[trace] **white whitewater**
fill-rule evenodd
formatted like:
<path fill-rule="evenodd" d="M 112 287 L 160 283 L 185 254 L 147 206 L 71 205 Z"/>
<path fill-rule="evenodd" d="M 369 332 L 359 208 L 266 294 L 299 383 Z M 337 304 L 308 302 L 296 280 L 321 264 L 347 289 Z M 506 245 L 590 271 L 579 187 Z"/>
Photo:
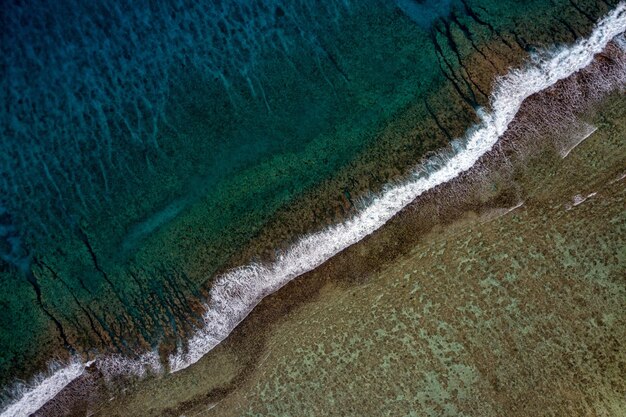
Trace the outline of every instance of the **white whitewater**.
<path fill-rule="evenodd" d="M 597 127 L 583 122 L 581 129 L 580 135 L 578 138 L 574 138 L 570 143 L 563 147 L 560 153 L 562 158 L 566 158 L 571 152 L 592 135 L 597 131 Z"/>
<path fill-rule="evenodd" d="M 47 377 L 41 376 L 36 378 L 30 388 L 24 388 L 20 400 L 8 406 L 1 414 L 2 417 L 17 417 L 28 416 L 36 411 L 40 408 L 48 401 L 53 398 L 72 381 L 79 377 L 85 372 L 85 368 L 92 362 L 84 363 L 77 359 L 73 359 L 66 367 L 59 369 Z"/>
<path fill-rule="evenodd" d="M 421 194 L 456 177 L 473 166 L 481 156 L 490 150 L 506 130 L 526 98 L 549 87 L 590 64 L 595 54 L 601 52 L 612 39 L 626 31 L 626 2 L 621 2 L 612 12 L 598 23 L 589 38 L 579 41 L 572 46 L 536 55 L 525 69 L 511 71 L 508 75 L 498 80 L 491 98 L 491 113 L 481 115 L 481 123 L 469 131 L 457 150 L 433 159 L 436 170 L 429 172 L 425 166 L 418 167 L 410 180 L 403 184 L 389 187 L 353 218 L 320 232 L 305 236 L 270 265 L 253 264 L 233 270 L 217 278 L 213 285 L 204 317 L 204 326 L 190 339 L 186 350 L 181 349 L 169 358 L 170 372 L 177 372 L 196 362 L 228 336 L 264 297 L 274 292 L 296 277 L 314 269 L 335 255 L 378 229 Z M 25 417 L 39 409 L 71 382 L 83 374 L 88 364 L 73 362 L 23 391 L 20 398 L 3 410 L 0 417 Z M 95 365 L 110 370 L 118 368 L 110 364 L 129 364 L 110 358 L 102 358 Z M 142 366 L 157 367 L 149 353 L 132 373 L 139 373 Z"/>
<path fill-rule="evenodd" d="M 0 417 L 26 417 L 38 410 L 66 387 L 71 382 L 84 375 L 87 367 L 95 365 L 105 378 L 110 378 L 114 376 L 132 376 L 142 378 L 149 374 L 159 374 L 163 372 L 163 368 L 160 362 L 158 352 L 150 351 L 135 359 L 127 358 L 118 354 L 101 357 L 97 359 L 85 362 L 76 357 L 72 358 L 69 364 L 64 367 L 53 370 L 57 366 L 52 366 L 48 374 L 41 374 L 33 379 L 29 385 L 20 385 L 14 394 L 19 400 L 9 405 L 6 409 L 2 410 Z"/>

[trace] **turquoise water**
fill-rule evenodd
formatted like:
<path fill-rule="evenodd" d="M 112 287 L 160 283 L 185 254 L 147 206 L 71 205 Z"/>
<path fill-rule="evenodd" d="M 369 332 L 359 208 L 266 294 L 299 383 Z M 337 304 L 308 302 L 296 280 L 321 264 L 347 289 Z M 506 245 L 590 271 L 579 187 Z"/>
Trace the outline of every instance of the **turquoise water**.
<path fill-rule="evenodd" d="M 570 24 L 583 32 L 607 7 L 581 1 L 575 9 L 567 2 L 529 2 L 407 1 L 301 1 L 163 2 L 146 5 L 122 1 L 104 7 L 67 0 L 53 3 L 33 1 L 8 5 L 2 9 L 2 101 L 0 143 L 0 336 L 0 382 L 4 383 L 44 365 L 51 352 L 139 351 L 185 335 L 193 327 L 197 303 L 205 295 L 212 276 L 262 231 L 274 215 L 367 155 L 401 154 L 392 168 L 403 172 L 418 155 L 444 145 L 451 135 L 470 126 L 474 108 L 488 103 L 461 60 L 477 52 L 475 46 L 492 42 L 515 52 L 574 38 Z M 396 143 L 380 147 L 379 134 L 400 114 L 416 106 L 420 117 L 450 109 L 454 113 L 436 120 L 440 130 L 412 136 L 400 135 Z M 388 178 L 382 172 L 371 172 L 373 185 L 382 185 Z M 441 90 L 426 108 L 423 98 Z M 499 55 L 487 47 L 478 52 Z"/>

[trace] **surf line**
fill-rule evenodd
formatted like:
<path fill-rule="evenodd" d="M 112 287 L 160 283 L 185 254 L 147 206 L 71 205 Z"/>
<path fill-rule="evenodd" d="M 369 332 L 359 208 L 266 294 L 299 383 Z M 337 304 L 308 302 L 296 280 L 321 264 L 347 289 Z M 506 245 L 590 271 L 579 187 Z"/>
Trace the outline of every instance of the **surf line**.
<path fill-rule="evenodd" d="M 597 24 L 589 37 L 578 41 L 570 47 L 563 47 L 535 54 L 525 68 L 511 70 L 506 76 L 497 80 L 490 101 L 492 112 L 479 114 L 481 123 L 469 130 L 465 137 L 457 142 L 461 147 L 457 152 L 445 151 L 436 158 L 442 160 L 434 171 L 426 172 L 423 166 L 416 168 L 410 180 L 400 185 L 389 187 L 353 218 L 302 238 L 293 246 L 278 256 L 271 265 L 253 264 L 232 270 L 217 278 L 212 287 L 204 316 L 204 325 L 189 339 L 186 350 L 180 349 L 169 357 L 170 372 L 177 372 L 195 363 L 228 336 L 264 297 L 274 292 L 293 279 L 316 268 L 341 251 L 361 240 L 381 227 L 396 214 L 423 193 L 453 179 L 473 166 L 481 156 L 490 150 L 505 132 L 526 98 L 549 87 L 589 65 L 596 54 L 601 52 L 611 40 L 626 31 L 626 1 L 621 3 Z"/>
<path fill-rule="evenodd" d="M 66 386 L 74 380 L 83 375 L 85 368 L 94 362 L 81 363 L 80 359 L 75 358 L 70 361 L 70 364 L 53 372 L 50 376 L 46 377 L 41 376 L 35 379 L 35 383 L 29 388 L 24 389 L 21 397 L 18 401 L 11 404 L 2 412 L 1 417 L 17 417 L 28 416 L 38 410 L 48 401 L 53 398 Z"/>
<path fill-rule="evenodd" d="M 199 360 L 229 335 L 263 298 L 277 290 L 293 279 L 316 268 L 333 256 L 377 230 L 421 194 L 454 178 L 474 165 L 480 157 L 490 150 L 505 132 L 526 98 L 548 88 L 560 80 L 568 77 L 591 63 L 595 55 L 601 52 L 611 40 L 626 31 L 626 2 L 622 2 L 605 17 L 597 23 L 590 36 L 568 47 L 557 48 L 533 55 L 525 67 L 511 70 L 507 75 L 498 79 L 491 97 L 491 113 L 480 112 L 481 122 L 469 130 L 465 137 L 453 142 L 454 150 L 448 149 L 422 166 L 417 167 L 409 180 L 402 184 L 390 186 L 351 219 L 302 238 L 292 247 L 277 257 L 276 261 L 268 265 L 252 264 L 232 270 L 215 279 L 203 318 L 205 324 L 188 340 L 187 349 L 180 349 L 169 357 L 169 368 L 172 373 L 186 368 Z M 156 353 L 148 353 L 141 363 L 130 365 L 131 359 L 118 360 L 108 357 L 99 358 L 94 362 L 83 363 L 75 361 L 45 377 L 37 378 L 29 388 L 21 389 L 17 399 L 5 405 L 0 417 L 25 417 L 39 409 L 58 394 L 70 383 L 85 373 L 86 367 L 93 363 L 98 369 L 117 368 L 121 374 L 125 373 L 124 367 L 143 369 L 145 363 L 152 363 L 158 360 Z M 436 169 L 428 168 L 432 161 Z"/>

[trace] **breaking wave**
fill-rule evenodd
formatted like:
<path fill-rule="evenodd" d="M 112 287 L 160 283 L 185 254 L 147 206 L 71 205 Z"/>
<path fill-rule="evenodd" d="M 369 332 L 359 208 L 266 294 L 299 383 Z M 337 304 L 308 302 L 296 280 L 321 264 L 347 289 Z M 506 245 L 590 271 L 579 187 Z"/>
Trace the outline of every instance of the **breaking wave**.
<path fill-rule="evenodd" d="M 68 365 L 54 371 L 55 365 L 51 365 L 51 369 L 48 376 L 41 375 L 36 377 L 29 385 L 21 385 L 15 388 L 13 395 L 16 397 L 20 397 L 19 400 L 8 406 L 1 414 L 2 417 L 15 417 L 28 416 L 36 411 L 40 408 L 48 401 L 53 398 L 64 388 L 71 382 L 84 374 L 86 368 L 91 362 L 85 363 L 75 358 Z"/>

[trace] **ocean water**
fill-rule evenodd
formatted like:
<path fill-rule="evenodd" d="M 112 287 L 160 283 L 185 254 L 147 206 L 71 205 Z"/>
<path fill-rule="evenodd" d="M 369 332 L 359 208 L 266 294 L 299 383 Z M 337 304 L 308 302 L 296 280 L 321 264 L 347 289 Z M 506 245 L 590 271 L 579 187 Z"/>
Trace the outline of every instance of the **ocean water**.
<path fill-rule="evenodd" d="M 592 2 L 509 2 L 353 2 L 345 0 L 319 2 L 166 2 L 148 5 L 120 2 L 104 7 L 68 1 L 11 3 L 2 9 L 2 98 L 0 160 L 0 292 L 0 381 L 4 385 L 43 369 L 55 355 L 65 362 L 71 354 L 92 358 L 108 352 L 130 357 L 158 349 L 169 354 L 172 371 L 188 365 L 206 349 L 196 348 L 197 332 L 207 321 L 205 303 L 215 277 L 243 252 L 255 254 L 255 240 L 270 235 L 268 247 L 280 247 L 306 233 L 354 214 L 360 198 L 405 175 L 425 153 L 445 147 L 481 117 L 480 107 L 489 107 L 493 77 L 526 57 L 534 48 L 568 42 L 588 34 L 596 20 L 610 10 L 609 4 Z M 294 210 L 310 195 L 325 195 L 320 189 L 339 189 L 343 199 L 316 199 L 320 207 L 343 205 L 341 210 Z M 276 218 L 287 212 L 305 213 L 300 226 L 276 228 Z M 320 255 L 319 263 L 354 240 L 350 233 L 341 233 L 335 250 Z M 255 289 L 258 270 L 252 270 L 241 288 L 225 289 L 235 292 Z M 297 275 L 303 265 L 277 253 L 274 257 L 289 263 L 286 276 Z M 390 195 L 390 206 L 403 207 L 405 197 Z M 193 335 L 191 356 L 185 356 L 185 342 Z M 145 357 L 145 363 L 156 364 L 157 353 Z M 393 135 L 385 135 L 388 125 L 396 126 Z"/>

